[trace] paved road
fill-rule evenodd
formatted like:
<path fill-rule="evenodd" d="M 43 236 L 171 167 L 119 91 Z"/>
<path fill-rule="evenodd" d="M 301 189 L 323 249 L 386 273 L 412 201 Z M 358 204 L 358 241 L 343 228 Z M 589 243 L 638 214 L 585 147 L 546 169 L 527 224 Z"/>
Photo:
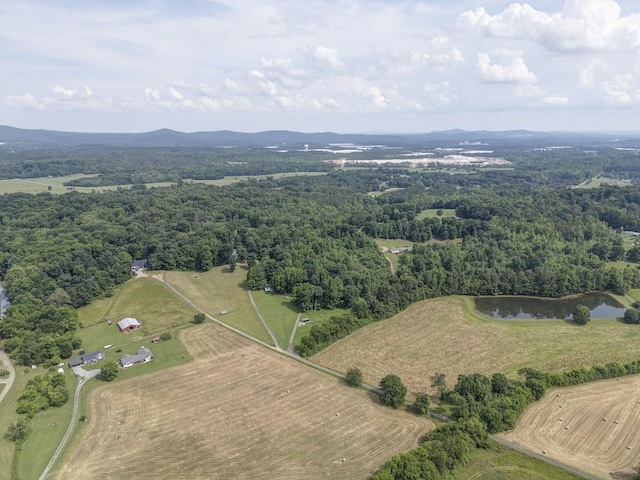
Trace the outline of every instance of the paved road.
<path fill-rule="evenodd" d="M 0 403 L 6 395 L 7 395 L 13 384 L 16 376 L 14 367 L 13 367 L 12 363 L 4 351 L 0 351 L 0 364 L 2 364 L 4 369 L 9 370 L 9 377 L 1 379 L 0 383 L 5 385 L 0 394 Z"/>
<path fill-rule="evenodd" d="M 44 480 L 48 475 L 52 467 L 59 457 L 69 438 L 72 432 L 76 422 L 79 402 L 79 397 L 82 386 L 90 379 L 95 377 L 100 373 L 100 369 L 96 369 L 87 371 L 82 369 L 75 371 L 81 373 L 75 391 L 73 403 L 73 413 L 66 432 L 49 462 L 37 480 Z"/>

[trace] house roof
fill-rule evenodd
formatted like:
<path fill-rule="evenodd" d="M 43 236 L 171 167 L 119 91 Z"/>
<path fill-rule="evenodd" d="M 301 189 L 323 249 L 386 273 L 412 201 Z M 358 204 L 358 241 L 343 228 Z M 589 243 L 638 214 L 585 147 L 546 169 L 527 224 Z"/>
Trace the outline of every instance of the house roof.
<path fill-rule="evenodd" d="M 69 367 L 74 367 L 82 365 L 82 359 L 79 357 L 75 357 L 77 358 L 70 359 L 68 363 Z"/>
<path fill-rule="evenodd" d="M 105 357 L 102 351 L 97 351 L 91 353 L 85 354 L 80 357 L 83 363 L 87 363 L 97 359 L 101 359 Z"/>
<path fill-rule="evenodd" d="M 141 325 L 139 321 L 134 318 L 130 317 L 127 317 L 117 322 L 118 327 L 122 330 L 129 327 L 134 326 L 141 327 Z"/>
<path fill-rule="evenodd" d="M 142 259 L 140 260 L 133 260 L 132 265 L 133 268 L 146 268 L 148 262 L 147 259 Z"/>
<path fill-rule="evenodd" d="M 147 358 L 152 356 L 151 350 L 145 347 L 141 347 L 136 354 L 133 355 L 125 354 L 120 357 L 120 361 L 121 365 L 125 365 L 130 363 L 133 364 L 138 363 L 143 361 Z"/>

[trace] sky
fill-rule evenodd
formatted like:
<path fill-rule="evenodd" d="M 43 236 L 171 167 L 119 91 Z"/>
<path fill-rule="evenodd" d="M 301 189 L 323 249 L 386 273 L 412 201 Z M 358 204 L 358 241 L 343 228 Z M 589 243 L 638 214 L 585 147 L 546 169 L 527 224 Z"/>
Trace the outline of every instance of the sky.
<path fill-rule="evenodd" d="M 307 132 L 330 131 L 341 133 L 412 133 L 452 129 L 491 130 L 640 131 L 640 2 L 636 0 L 533 0 L 529 3 L 488 0 L 6 0 L 0 1 L 0 124 L 24 128 L 101 132 L 139 132 L 165 128 L 188 132 L 226 129 L 249 132 L 284 129 Z"/>

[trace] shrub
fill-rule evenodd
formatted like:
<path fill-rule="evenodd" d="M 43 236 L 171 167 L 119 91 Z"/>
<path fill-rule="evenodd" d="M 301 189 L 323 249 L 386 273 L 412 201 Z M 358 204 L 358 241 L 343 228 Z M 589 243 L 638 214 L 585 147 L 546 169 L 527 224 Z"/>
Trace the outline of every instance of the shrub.
<path fill-rule="evenodd" d="M 165 332 L 160 335 L 160 339 L 163 341 L 167 341 L 171 339 L 171 333 L 167 332 Z"/>
<path fill-rule="evenodd" d="M 630 309 L 628 309 L 625 311 L 623 319 L 625 323 L 630 324 L 640 324 L 640 311 L 634 308 Z"/>
<path fill-rule="evenodd" d="M 357 368 L 352 368 L 347 371 L 344 379 L 348 386 L 357 387 L 361 384 L 363 377 L 362 372 Z"/>
<path fill-rule="evenodd" d="M 572 315 L 575 322 L 580 325 L 585 325 L 591 320 L 590 316 L 590 312 L 589 308 L 583 305 L 578 305 L 573 311 Z"/>

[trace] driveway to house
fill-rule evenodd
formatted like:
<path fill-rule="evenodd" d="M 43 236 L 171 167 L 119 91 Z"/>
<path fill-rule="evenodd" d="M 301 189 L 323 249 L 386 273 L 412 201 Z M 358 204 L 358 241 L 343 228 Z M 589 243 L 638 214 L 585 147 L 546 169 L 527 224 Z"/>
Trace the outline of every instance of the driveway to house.
<path fill-rule="evenodd" d="M 0 379 L 0 383 L 5 385 L 0 394 L 0 403 L 7 394 L 11 388 L 14 382 L 15 378 L 15 370 L 10 360 L 4 351 L 0 351 L 0 361 L 3 366 L 3 368 L 9 372 L 9 377 L 7 378 Z"/>
<path fill-rule="evenodd" d="M 86 381 L 99 375 L 101 369 L 85 370 L 80 367 L 74 367 L 73 369 L 78 379 L 78 383 L 75 391 L 73 403 L 73 413 L 66 432 L 52 457 L 40 476 L 39 475 L 38 480 L 44 480 L 48 475 L 55 462 L 57 461 L 65 446 L 71 434 L 76 423 L 80 392 L 82 387 Z"/>

